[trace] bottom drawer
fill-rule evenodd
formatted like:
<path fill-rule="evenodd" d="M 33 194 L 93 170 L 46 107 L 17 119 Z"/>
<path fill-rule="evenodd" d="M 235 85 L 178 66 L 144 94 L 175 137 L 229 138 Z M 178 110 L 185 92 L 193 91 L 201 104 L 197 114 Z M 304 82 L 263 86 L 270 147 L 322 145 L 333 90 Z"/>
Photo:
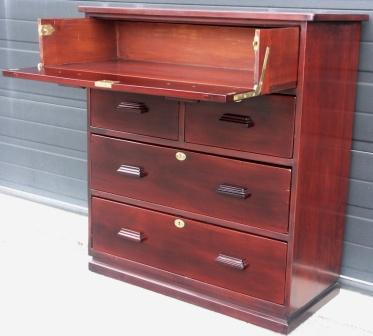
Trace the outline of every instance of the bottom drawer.
<path fill-rule="evenodd" d="M 102 199 L 92 198 L 91 222 L 92 248 L 97 251 L 106 253 L 148 265 L 237 292 L 280 304 L 284 302 L 285 276 L 287 244 L 283 242 L 239 232 L 187 219 L 180 219 L 174 216 Z"/>

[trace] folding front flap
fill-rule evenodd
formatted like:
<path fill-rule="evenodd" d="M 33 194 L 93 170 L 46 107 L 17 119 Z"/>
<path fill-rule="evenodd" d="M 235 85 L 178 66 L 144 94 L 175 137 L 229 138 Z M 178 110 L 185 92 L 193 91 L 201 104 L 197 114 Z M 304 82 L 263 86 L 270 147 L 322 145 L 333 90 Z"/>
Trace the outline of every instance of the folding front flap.
<path fill-rule="evenodd" d="M 205 24 L 179 24 L 163 22 L 149 22 L 87 18 L 81 19 L 39 19 L 40 61 L 38 67 L 3 71 L 5 76 L 36 80 L 72 86 L 131 92 L 195 100 L 222 102 L 238 101 L 260 95 L 296 87 L 299 28 L 266 28 L 214 26 Z"/>

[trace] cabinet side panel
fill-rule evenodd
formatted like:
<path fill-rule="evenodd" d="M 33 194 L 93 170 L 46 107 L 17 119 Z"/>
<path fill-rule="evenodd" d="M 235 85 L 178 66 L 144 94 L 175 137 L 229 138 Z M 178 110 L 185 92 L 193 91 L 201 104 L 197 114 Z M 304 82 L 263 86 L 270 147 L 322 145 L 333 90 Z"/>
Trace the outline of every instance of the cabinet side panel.
<path fill-rule="evenodd" d="M 308 302 L 337 280 L 340 268 L 344 228 L 344 217 L 347 193 L 353 118 L 355 103 L 355 86 L 359 53 L 360 23 L 309 23 L 306 32 L 306 48 L 304 60 L 304 71 L 300 85 L 304 89 L 298 101 L 302 115 L 300 125 L 300 133 L 298 151 L 295 158 L 298 163 L 298 174 L 296 178 L 296 196 L 293 258 L 291 282 L 290 310 L 294 311 Z"/>
<path fill-rule="evenodd" d="M 41 19 L 38 25 L 51 26 L 54 30 L 50 35 L 44 36 L 39 36 L 41 62 L 46 66 L 51 66 L 76 63 L 99 61 L 104 61 L 116 59 L 117 55 L 116 40 L 116 34 L 115 25 L 111 22 L 87 18 L 82 19 Z"/>

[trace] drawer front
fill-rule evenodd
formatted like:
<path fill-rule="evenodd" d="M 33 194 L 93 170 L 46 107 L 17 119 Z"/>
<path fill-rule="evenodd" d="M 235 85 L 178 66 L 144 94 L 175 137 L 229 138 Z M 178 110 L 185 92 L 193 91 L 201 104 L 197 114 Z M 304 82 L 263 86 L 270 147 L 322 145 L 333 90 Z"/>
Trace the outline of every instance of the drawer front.
<path fill-rule="evenodd" d="M 113 130 L 173 140 L 178 140 L 178 101 L 167 100 L 163 97 L 133 94 L 99 90 L 91 90 L 90 103 L 90 112 L 91 126 Z"/>
<path fill-rule="evenodd" d="M 239 223 L 280 232 L 287 232 L 288 224 L 289 193 L 290 185 L 290 169 L 279 168 L 266 165 L 256 164 L 186 151 L 180 152 L 175 149 L 143 144 L 100 136 L 91 135 L 91 187 L 94 189 L 188 211 L 195 213 Z M 186 154 L 184 158 L 180 153 Z"/>
<path fill-rule="evenodd" d="M 269 155 L 287 158 L 291 158 L 293 151 L 293 142 L 295 107 L 295 98 L 291 96 L 271 95 L 246 100 L 239 103 L 229 103 L 225 104 L 211 103 L 202 103 L 188 104 L 186 109 L 185 137 L 187 142 L 225 148 L 242 151 Z"/>
<path fill-rule="evenodd" d="M 94 250 L 106 253 L 145 264 L 241 293 L 282 304 L 284 300 L 286 258 L 287 244 L 273 240 L 218 227 L 200 222 L 184 219 L 184 227 L 178 224 L 176 217 L 115 202 L 92 198 L 92 246 Z"/>

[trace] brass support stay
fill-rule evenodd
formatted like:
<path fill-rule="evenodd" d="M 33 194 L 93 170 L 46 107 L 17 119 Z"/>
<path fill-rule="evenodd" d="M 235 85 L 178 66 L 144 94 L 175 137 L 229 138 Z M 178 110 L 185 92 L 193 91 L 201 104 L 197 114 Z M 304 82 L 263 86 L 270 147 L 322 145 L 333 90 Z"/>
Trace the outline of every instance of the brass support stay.
<path fill-rule="evenodd" d="M 262 88 L 268 64 L 269 57 L 270 51 L 270 47 L 267 46 L 265 52 L 262 68 L 259 80 L 259 82 L 255 84 L 253 90 L 251 91 L 235 94 L 233 97 L 233 101 L 238 102 L 239 102 L 244 99 L 253 98 L 251 97 L 259 96 L 261 93 Z"/>

